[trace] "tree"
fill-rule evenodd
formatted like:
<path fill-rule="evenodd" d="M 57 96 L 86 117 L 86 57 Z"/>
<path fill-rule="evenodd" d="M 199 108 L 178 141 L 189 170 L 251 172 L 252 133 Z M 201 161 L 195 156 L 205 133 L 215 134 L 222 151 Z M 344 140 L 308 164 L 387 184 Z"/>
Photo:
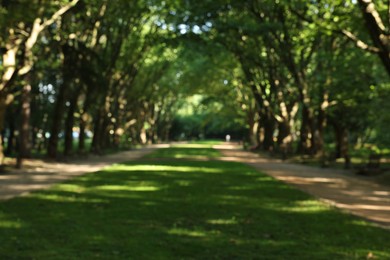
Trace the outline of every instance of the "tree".
<path fill-rule="evenodd" d="M 14 3 L 4 2 L 1 7 L 4 15 L 1 20 L 8 22 L 3 25 L 1 38 L 2 46 L 2 73 L 0 83 L 0 128 L 3 128 L 5 111 L 7 106 L 11 103 L 13 99 L 12 90 L 13 84 L 18 77 L 22 77 L 29 73 L 34 63 L 34 59 L 33 48 L 36 44 L 40 35 L 46 28 L 55 23 L 68 11 L 77 4 L 80 0 L 74 0 L 69 2 L 63 1 L 57 1 L 54 3 L 46 3 L 42 5 L 35 3 L 31 6 L 37 11 L 37 17 L 32 17 L 30 12 L 25 16 L 25 9 L 21 7 L 28 3 L 24 1 Z M 23 137 L 27 138 L 29 113 L 28 108 L 30 87 L 27 83 L 23 92 L 25 101 L 23 105 L 24 107 L 24 126 L 21 128 Z M 3 158 L 3 147 L 0 143 L 0 161 L 2 164 Z M 23 146 L 30 142 L 27 140 L 23 140 Z M 26 146 L 24 150 L 29 149 Z"/>

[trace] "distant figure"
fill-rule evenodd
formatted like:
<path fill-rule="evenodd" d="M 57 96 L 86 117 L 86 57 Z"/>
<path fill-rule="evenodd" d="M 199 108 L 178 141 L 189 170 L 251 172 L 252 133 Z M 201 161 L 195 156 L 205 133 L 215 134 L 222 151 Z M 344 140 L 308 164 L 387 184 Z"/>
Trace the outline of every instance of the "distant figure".
<path fill-rule="evenodd" d="M 230 142 L 231 137 L 228 133 L 228 135 L 226 135 L 226 142 Z"/>

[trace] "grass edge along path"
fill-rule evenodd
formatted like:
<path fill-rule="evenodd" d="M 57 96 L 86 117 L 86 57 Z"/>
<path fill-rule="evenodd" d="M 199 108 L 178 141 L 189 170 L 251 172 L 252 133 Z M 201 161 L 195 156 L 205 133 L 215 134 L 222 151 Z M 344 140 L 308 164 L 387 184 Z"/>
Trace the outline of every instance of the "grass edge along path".
<path fill-rule="evenodd" d="M 240 163 L 206 159 L 209 149 L 181 147 L 180 151 L 173 147 L 165 151 L 165 159 L 139 160 L 116 165 L 98 172 L 78 177 L 57 185 L 50 189 L 32 193 L 28 196 L 16 198 L 0 203 L 0 259 L 200 259 L 364 259 L 369 258 L 390 259 L 389 245 L 390 232 L 376 227 L 356 217 L 342 213 L 308 195 L 257 171 L 253 168 Z M 202 161 L 195 161 L 188 158 L 197 154 L 194 149 L 204 156 Z M 182 160 L 173 160 L 179 151 Z"/>

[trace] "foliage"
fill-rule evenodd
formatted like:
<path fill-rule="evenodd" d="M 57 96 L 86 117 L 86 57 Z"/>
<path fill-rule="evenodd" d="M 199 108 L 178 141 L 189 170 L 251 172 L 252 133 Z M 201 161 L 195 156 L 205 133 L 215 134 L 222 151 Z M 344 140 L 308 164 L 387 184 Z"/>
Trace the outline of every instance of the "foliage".
<path fill-rule="evenodd" d="M 228 133 L 235 139 L 252 143 L 256 147 L 285 154 L 298 153 L 320 156 L 327 152 L 326 147 L 334 147 L 337 157 L 347 157 L 350 149 L 368 142 L 378 146 L 388 146 L 390 138 L 387 134 L 389 125 L 385 112 L 377 117 L 377 110 L 386 108 L 390 62 L 386 42 L 388 24 L 382 22 L 389 8 L 385 1 L 377 1 L 372 6 L 375 20 L 364 6 L 370 1 L 261 1 L 255 0 L 233 1 L 229 0 L 205 1 L 123 1 L 22 1 L 3 1 L 0 5 L 1 80 L 0 85 L 0 126 L 10 154 L 17 150 L 22 157 L 24 149 L 46 149 L 49 156 L 55 158 L 62 152 L 66 157 L 76 153 L 86 154 L 85 134 L 93 135 L 91 151 L 101 154 L 104 150 L 172 139 L 189 138 L 222 138 Z M 73 146 L 74 132 L 78 132 L 78 148 Z M 198 104 L 192 104 L 192 97 L 202 97 Z M 180 112 L 191 107 L 191 112 L 185 115 Z M 18 129 L 12 121 L 16 121 L 24 129 Z M 64 152 L 59 147 L 59 143 L 64 143 Z M 22 95 L 27 88 L 32 90 Z M 23 147 L 31 143 L 31 148 Z"/>

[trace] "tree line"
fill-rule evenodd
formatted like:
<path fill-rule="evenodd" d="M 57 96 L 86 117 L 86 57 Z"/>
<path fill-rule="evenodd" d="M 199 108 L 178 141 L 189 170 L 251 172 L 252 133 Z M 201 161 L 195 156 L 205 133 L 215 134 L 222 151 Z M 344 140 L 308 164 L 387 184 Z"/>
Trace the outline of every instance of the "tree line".
<path fill-rule="evenodd" d="M 382 112 L 388 106 L 390 65 L 389 24 L 387 17 L 389 8 L 385 1 L 312 1 L 294 0 L 288 1 L 230 0 L 202 1 L 96 1 L 92 0 L 52 1 L 2 0 L 0 6 L 0 40 L 1 48 L 0 69 L 1 73 L 0 94 L 1 162 L 4 156 L 17 154 L 19 163 L 36 152 L 55 158 L 90 152 L 99 154 L 108 149 L 115 149 L 135 144 L 168 140 L 175 125 L 175 116 L 185 97 L 198 93 L 205 95 L 203 106 L 210 109 L 208 118 L 212 118 L 210 111 L 233 114 L 237 119 L 228 119 L 233 128 L 237 129 L 237 124 L 248 130 L 244 136 L 237 136 L 261 149 L 280 152 L 285 155 L 297 153 L 323 157 L 328 153 L 327 144 L 334 143 L 334 157 L 344 157 L 348 162 L 350 145 L 364 144 L 370 138 L 385 145 L 390 143 L 386 130 L 390 123 L 390 117 Z"/>
<path fill-rule="evenodd" d="M 200 4 L 190 1 L 179 9 L 180 19 L 176 15 L 171 17 L 176 23 L 178 19 L 194 28 L 201 23 L 204 33 L 198 35 L 198 42 L 211 41 L 222 46 L 233 55 L 241 70 L 240 81 L 235 87 L 242 85 L 250 89 L 255 106 L 248 110 L 249 139 L 258 149 L 281 152 L 284 156 L 295 153 L 314 156 L 345 158 L 347 167 L 350 161 L 350 145 L 358 146 L 368 142 L 376 142 L 383 145 L 389 145 L 387 130 L 390 122 L 385 109 L 389 95 L 389 82 L 390 40 L 388 16 L 390 8 L 385 1 L 288 1 L 249 1 L 204 1 Z M 185 12 L 188 5 L 194 7 L 191 12 Z M 335 145 L 329 149 L 329 144 Z"/>

